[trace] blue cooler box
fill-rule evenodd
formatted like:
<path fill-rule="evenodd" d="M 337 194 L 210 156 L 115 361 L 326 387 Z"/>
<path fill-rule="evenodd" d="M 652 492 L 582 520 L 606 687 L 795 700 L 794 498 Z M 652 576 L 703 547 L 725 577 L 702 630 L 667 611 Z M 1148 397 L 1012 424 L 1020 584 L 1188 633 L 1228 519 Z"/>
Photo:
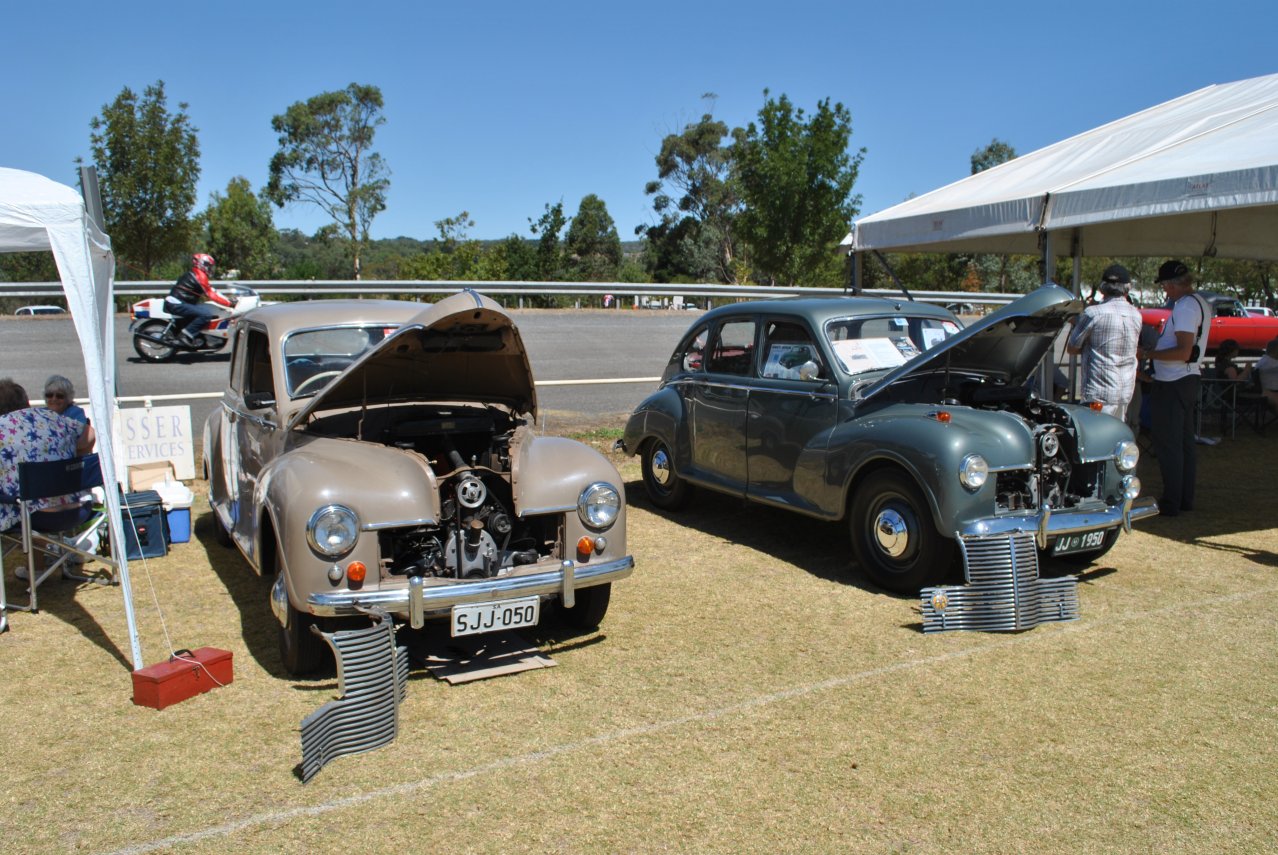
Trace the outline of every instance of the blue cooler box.
<path fill-rule="evenodd" d="M 168 550 L 168 539 L 167 522 L 160 495 L 155 490 L 126 493 L 123 498 L 123 521 L 126 558 L 131 559 L 166 556 Z"/>
<path fill-rule="evenodd" d="M 184 543 L 190 541 L 191 529 L 191 520 L 190 511 L 189 507 L 174 507 L 166 512 L 166 519 L 168 530 L 169 544 Z"/>

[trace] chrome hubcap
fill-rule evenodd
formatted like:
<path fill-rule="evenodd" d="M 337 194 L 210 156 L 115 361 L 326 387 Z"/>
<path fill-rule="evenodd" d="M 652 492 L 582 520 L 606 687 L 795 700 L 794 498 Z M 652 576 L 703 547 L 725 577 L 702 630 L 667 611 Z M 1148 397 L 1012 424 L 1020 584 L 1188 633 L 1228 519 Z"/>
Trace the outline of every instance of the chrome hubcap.
<path fill-rule="evenodd" d="M 874 522 L 873 531 L 875 539 L 880 549 L 887 555 L 893 558 L 899 558 L 906 553 L 910 544 L 910 533 L 907 521 L 897 510 L 887 508 L 880 511 Z"/>
<path fill-rule="evenodd" d="M 671 478 L 669 459 L 667 454 L 664 448 L 658 448 L 652 456 L 651 465 L 651 471 L 653 480 L 658 484 L 662 486 L 668 486 Z"/>

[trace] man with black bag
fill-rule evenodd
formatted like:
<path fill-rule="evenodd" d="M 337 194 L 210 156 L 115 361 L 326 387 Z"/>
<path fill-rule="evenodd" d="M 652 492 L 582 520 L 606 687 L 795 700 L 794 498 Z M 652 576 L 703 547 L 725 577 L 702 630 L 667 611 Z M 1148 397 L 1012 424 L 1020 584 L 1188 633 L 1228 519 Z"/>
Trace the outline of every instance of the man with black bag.
<path fill-rule="evenodd" d="M 1176 260 L 1167 260 L 1159 269 L 1157 283 L 1163 287 L 1172 311 L 1153 350 L 1140 355 L 1152 360 L 1154 368 L 1151 405 L 1151 429 L 1163 483 L 1159 507 L 1161 516 L 1177 516 L 1180 512 L 1193 510 L 1196 474 L 1195 410 L 1198 398 L 1201 373 L 1199 359 L 1205 351 L 1211 318 L 1210 304 L 1195 292 L 1193 278 L 1185 264 Z"/>

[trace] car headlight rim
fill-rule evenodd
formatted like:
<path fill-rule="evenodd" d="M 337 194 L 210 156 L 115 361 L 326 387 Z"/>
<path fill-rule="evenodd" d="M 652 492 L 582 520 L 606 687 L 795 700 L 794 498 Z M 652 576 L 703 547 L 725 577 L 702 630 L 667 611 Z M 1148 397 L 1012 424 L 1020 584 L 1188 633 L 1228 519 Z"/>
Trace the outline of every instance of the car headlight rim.
<path fill-rule="evenodd" d="M 352 509 L 340 504 L 329 504 L 316 510 L 309 519 L 306 528 L 308 542 L 314 551 L 328 558 L 336 558 L 346 554 L 354 548 L 359 532 L 359 518 Z"/>
<path fill-rule="evenodd" d="M 590 484 L 580 494 L 577 505 L 578 515 L 583 524 L 592 530 L 601 531 L 612 527 L 620 515 L 621 505 L 621 495 L 619 490 L 611 484 L 603 481 Z"/>
<path fill-rule="evenodd" d="M 989 475 L 989 464 L 981 454 L 972 453 L 967 455 L 962 459 L 958 472 L 959 480 L 963 487 L 972 491 L 978 490 L 987 483 Z"/>
<path fill-rule="evenodd" d="M 1136 469 L 1140 456 L 1139 446 L 1136 442 L 1129 440 L 1122 440 L 1116 445 L 1114 453 L 1115 464 L 1120 472 L 1131 472 Z"/>

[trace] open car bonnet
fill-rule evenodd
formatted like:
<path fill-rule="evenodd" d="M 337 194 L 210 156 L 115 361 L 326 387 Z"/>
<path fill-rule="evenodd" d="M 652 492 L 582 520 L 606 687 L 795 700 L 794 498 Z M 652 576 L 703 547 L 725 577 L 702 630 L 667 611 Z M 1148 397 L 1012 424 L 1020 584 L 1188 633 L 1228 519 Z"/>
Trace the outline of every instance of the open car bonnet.
<path fill-rule="evenodd" d="M 522 340 L 512 319 L 498 303 L 469 289 L 428 306 L 339 374 L 290 420 L 290 427 L 302 423 L 314 412 L 402 402 L 461 402 L 502 405 L 515 414 L 525 414 L 535 419 L 536 405 L 534 381 Z"/>
<path fill-rule="evenodd" d="M 947 371 L 985 375 L 1009 386 L 1019 386 L 1025 384 L 1067 322 L 1082 311 L 1084 304 L 1067 289 L 1049 283 L 992 313 L 957 334 L 946 339 L 872 383 L 859 397 L 866 400 L 905 377 Z"/>

